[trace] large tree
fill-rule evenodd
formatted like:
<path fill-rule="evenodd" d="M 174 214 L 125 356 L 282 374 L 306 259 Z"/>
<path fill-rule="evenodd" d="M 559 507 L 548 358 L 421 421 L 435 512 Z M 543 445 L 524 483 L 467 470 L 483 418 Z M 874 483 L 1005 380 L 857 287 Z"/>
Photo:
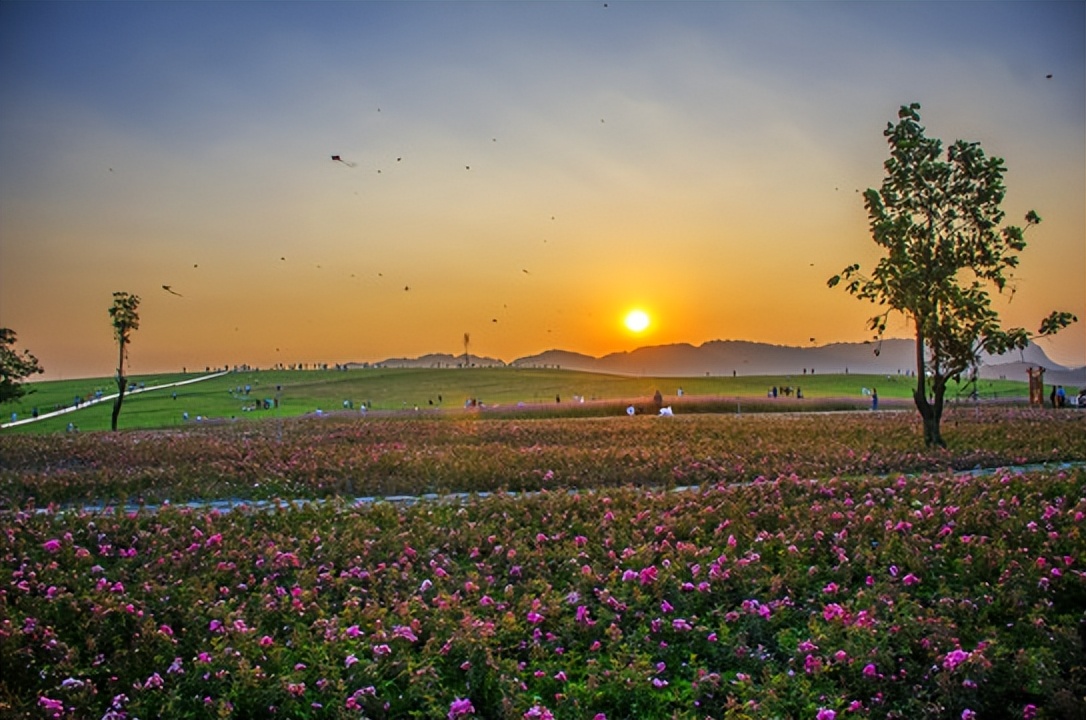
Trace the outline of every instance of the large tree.
<path fill-rule="evenodd" d="M 1002 226 L 1005 164 L 1001 158 L 987 157 L 978 143 L 958 140 L 948 147 L 944 157 L 942 141 L 927 137 L 920 123 L 919 103 L 900 107 L 897 124 L 889 123 L 884 133 L 890 148 L 890 157 L 884 164 L 886 175 L 880 189 L 869 189 L 863 194 L 873 240 L 886 251 L 870 275 L 864 275 L 856 263 L 828 281 L 830 288 L 844 280 L 847 292 L 885 308 L 868 321 L 878 340 L 882 338 L 891 312 L 901 312 L 913 322 L 916 336 L 916 386 L 912 395 L 923 422 L 926 445 L 945 447 L 940 428 L 946 385 L 978 365 L 981 351 L 996 354 L 1025 347 L 1032 338 L 1052 334 L 1078 319 L 1068 312 L 1054 312 L 1042 321 L 1037 335 L 1020 328 L 1003 329 L 988 290 L 1011 290 L 1011 274 L 1019 261 L 1018 255 L 1026 246 L 1023 227 Z M 1027 230 L 1042 219 L 1032 210 L 1025 217 Z"/>
<path fill-rule="evenodd" d="M 113 292 L 113 305 L 109 309 L 109 313 L 119 349 L 118 367 L 116 377 L 118 388 L 118 394 L 113 406 L 111 422 L 112 431 L 117 431 L 118 419 L 127 386 L 127 379 L 124 372 L 124 362 L 127 355 L 127 346 L 130 342 L 131 333 L 139 328 L 139 320 L 138 309 L 140 298 L 136 295 L 125 292 Z"/>
<path fill-rule="evenodd" d="M 17 337 L 15 331 L 8 328 L 0 328 L 0 403 L 16 400 L 28 393 L 22 382 L 31 375 L 44 372 L 36 357 L 28 351 L 24 350 L 21 354 L 14 349 Z"/>

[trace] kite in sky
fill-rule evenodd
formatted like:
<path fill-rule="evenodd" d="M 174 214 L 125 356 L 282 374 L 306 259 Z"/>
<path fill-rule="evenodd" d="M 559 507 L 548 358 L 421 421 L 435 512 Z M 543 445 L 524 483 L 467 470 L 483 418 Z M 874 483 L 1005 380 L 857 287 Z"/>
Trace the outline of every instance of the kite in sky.
<path fill-rule="evenodd" d="M 172 289 L 172 286 L 168 285 L 162 285 L 162 289 L 174 295 L 181 297 L 183 297 L 181 294 L 177 292 Z"/>
<path fill-rule="evenodd" d="M 332 155 L 331 159 L 336 162 L 339 162 L 349 167 L 355 167 L 356 163 L 342 159 L 340 155 Z"/>

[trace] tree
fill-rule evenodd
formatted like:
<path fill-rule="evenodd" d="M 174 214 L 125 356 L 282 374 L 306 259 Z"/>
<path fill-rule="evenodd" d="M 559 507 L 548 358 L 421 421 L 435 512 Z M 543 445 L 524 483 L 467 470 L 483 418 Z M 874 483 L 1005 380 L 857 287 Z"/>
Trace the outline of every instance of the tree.
<path fill-rule="evenodd" d="M 23 380 L 31 375 L 43 372 L 36 357 L 29 352 L 25 350 L 20 355 L 14 348 L 17 337 L 15 331 L 8 328 L 0 328 L 0 403 L 15 401 L 29 392 L 23 385 Z"/>
<path fill-rule="evenodd" d="M 1022 227 L 1003 226 L 1004 160 L 986 156 L 978 143 L 958 140 L 948 148 L 943 159 L 941 140 L 926 137 L 920 122 L 919 103 L 900 107 L 898 124 L 889 123 L 884 133 L 890 147 L 890 157 L 884 164 L 886 175 L 879 190 L 869 189 L 863 194 L 873 240 L 887 252 L 869 276 L 863 276 L 855 263 L 827 281 L 830 288 L 845 280 L 845 289 L 852 295 L 886 308 L 868 321 L 878 340 L 885 334 L 889 313 L 900 312 L 912 321 L 916 333 L 916 385 L 912 396 L 923 421 L 925 443 L 929 446 L 946 447 L 939 428 L 947 383 L 978 365 L 981 351 L 997 355 L 1026 346 L 1032 338 L 1050 335 L 1078 319 L 1068 312 L 1054 312 L 1042 321 L 1038 333 L 1032 336 L 1023 328 L 1001 329 L 998 313 L 993 309 L 989 289 L 1013 294 L 1012 273 L 1026 244 Z M 1025 217 L 1027 230 L 1042 220 L 1032 209 Z"/>
<path fill-rule="evenodd" d="M 109 313 L 119 347 L 119 356 L 116 380 L 118 387 L 118 395 L 114 403 L 112 412 L 111 427 L 113 431 L 117 430 L 118 419 L 127 386 L 127 379 L 124 373 L 124 363 L 127 353 L 126 347 L 130 342 L 130 334 L 139 328 L 139 320 L 138 309 L 140 298 L 136 295 L 125 292 L 113 292 L 113 304 L 109 309 Z"/>

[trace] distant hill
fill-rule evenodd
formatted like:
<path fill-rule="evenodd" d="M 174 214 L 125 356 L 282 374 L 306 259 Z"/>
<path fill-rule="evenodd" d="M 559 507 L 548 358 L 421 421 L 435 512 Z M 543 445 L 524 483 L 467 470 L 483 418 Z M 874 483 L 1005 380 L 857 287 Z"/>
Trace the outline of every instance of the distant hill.
<path fill-rule="evenodd" d="M 463 355 L 454 355 L 441 353 L 425 354 L 417 358 L 390 358 L 376 363 L 348 363 L 346 367 L 377 367 L 400 368 L 448 368 L 463 367 L 465 359 Z M 499 367 L 507 365 L 503 360 L 470 354 L 470 364 L 474 367 Z"/>
<path fill-rule="evenodd" d="M 806 372 L 825 373 L 894 374 L 903 373 L 915 367 L 915 341 L 906 339 L 889 339 L 879 343 L 840 343 L 808 347 L 784 346 L 745 341 L 721 340 L 707 342 L 699 346 L 680 344 L 646 347 L 627 352 L 614 353 L 598 358 L 574 352 L 554 350 L 518 359 L 509 364 L 519 367 L 560 367 L 565 369 L 622 374 L 681 377 L 713 375 L 798 375 Z M 1046 382 L 1078 386 L 1086 384 L 1086 367 L 1070 369 L 1051 361 L 1039 346 L 1032 344 L 1023 351 L 997 357 L 985 356 L 981 369 L 981 378 L 1027 379 L 1026 368 L 1039 366 L 1046 368 Z"/>
<path fill-rule="evenodd" d="M 908 339 L 888 339 L 878 343 L 838 343 L 809 347 L 787 346 L 736 340 L 714 340 L 698 346 L 684 343 L 645 347 L 626 352 L 612 353 L 599 358 L 579 353 L 556 349 L 514 360 L 507 365 L 521 368 L 543 367 L 612 374 L 666 377 L 777 375 L 801 375 L 805 373 L 841 374 L 846 373 L 895 375 L 915 368 L 915 341 Z M 980 374 L 982 378 L 1027 379 L 1027 368 L 1044 366 L 1046 383 L 1080 387 L 1086 385 L 1086 367 L 1067 368 L 1050 360 L 1041 347 L 1031 343 L 1026 349 L 1001 356 L 984 356 Z M 390 367 L 462 367 L 464 355 L 428 354 L 417 358 L 392 358 L 367 366 Z M 471 365 L 475 367 L 498 367 L 506 365 L 502 360 L 471 354 Z"/>

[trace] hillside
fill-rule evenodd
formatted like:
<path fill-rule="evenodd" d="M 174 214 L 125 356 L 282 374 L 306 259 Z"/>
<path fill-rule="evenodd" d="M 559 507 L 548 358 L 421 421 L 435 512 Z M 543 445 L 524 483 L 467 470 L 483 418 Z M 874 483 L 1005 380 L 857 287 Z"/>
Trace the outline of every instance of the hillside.
<path fill-rule="evenodd" d="M 735 340 L 707 342 L 699 346 L 680 344 L 646 347 L 627 352 L 613 353 L 599 358 L 562 350 L 553 350 L 515 360 L 510 364 L 519 367 L 560 367 L 565 369 L 618 374 L 672 377 L 775 375 L 830 374 L 903 374 L 915 367 L 915 342 L 907 339 L 889 339 L 880 343 L 840 343 L 808 347 L 784 346 Z M 1086 367 L 1072 369 L 1061 366 L 1050 360 L 1041 347 L 1033 344 L 1023 351 L 986 357 L 980 373 L 982 378 L 1027 380 L 1026 370 L 1030 367 L 1046 367 L 1046 382 L 1077 386 L 1086 385 Z"/>

